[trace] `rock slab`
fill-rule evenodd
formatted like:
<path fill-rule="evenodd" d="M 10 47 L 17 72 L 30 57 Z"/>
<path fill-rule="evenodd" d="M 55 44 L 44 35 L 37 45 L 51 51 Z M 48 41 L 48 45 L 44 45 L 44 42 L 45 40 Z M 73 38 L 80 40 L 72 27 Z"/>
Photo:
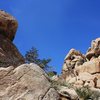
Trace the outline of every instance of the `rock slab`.
<path fill-rule="evenodd" d="M 11 66 L 7 68 L 0 68 L 0 100 L 59 100 L 59 96 L 57 92 L 54 88 L 51 87 L 51 82 L 50 84 L 49 79 L 46 73 L 38 66 L 34 64 L 24 64 L 20 66 L 18 66 L 18 67 L 14 69 L 14 68 L 15 67 Z"/>

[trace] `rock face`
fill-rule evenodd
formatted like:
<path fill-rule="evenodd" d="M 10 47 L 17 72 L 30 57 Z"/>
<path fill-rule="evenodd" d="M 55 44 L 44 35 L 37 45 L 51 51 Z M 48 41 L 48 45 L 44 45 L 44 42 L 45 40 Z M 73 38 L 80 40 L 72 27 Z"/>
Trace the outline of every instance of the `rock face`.
<path fill-rule="evenodd" d="M 64 61 L 64 63 L 62 71 L 62 76 L 65 80 L 65 81 L 70 83 L 74 83 L 75 88 L 76 87 L 79 87 L 86 86 L 86 85 L 91 87 L 98 88 L 100 89 L 100 38 L 95 39 L 97 40 L 92 41 L 91 46 L 87 52 L 86 55 L 81 54 L 80 52 L 73 49 L 70 50 Z"/>
<path fill-rule="evenodd" d="M 65 58 L 64 60 L 63 68 L 62 68 L 62 74 L 61 74 L 60 78 L 58 77 L 58 79 L 55 80 L 59 81 L 59 79 L 61 79 L 61 82 L 63 80 L 65 85 L 68 84 L 73 86 L 71 88 L 69 87 L 69 88 L 67 88 L 65 87 L 65 88 L 62 88 L 59 90 L 59 92 L 61 96 L 61 100 L 85 100 L 83 99 L 84 97 L 82 98 L 80 96 L 77 96 L 78 93 L 76 94 L 77 91 L 74 91 L 75 89 L 79 89 L 79 91 L 82 91 L 80 89 L 83 89 L 83 90 L 86 89 L 85 87 L 89 87 L 89 88 L 91 91 L 95 91 L 92 93 L 92 97 L 91 98 L 93 97 L 94 92 L 96 92 L 96 94 L 98 94 L 98 96 L 95 95 L 95 100 L 100 100 L 100 38 L 97 38 L 97 39 L 92 41 L 92 43 L 91 43 L 91 47 L 88 49 L 87 53 L 84 55 L 80 52 L 74 49 L 71 49 Z M 79 93 L 81 95 L 81 93 L 83 93 L 84 94 L 83 92 L 80 93 L 80 92 Z M 72 98 L 72 97 L 75 97 L 75 98 Z M 74 88 L 72 89 L 72 88 Z M 85 90 L 85 91 L 87 91 Z M 75 94 L 73 95 L 73 94 Z M 61 79 L 62 78 L 62 79 Z M 74 89 L 74 90 L 73 90 Z M 88 94 L 88 93 L 87 93 Z M 94 100 L 94 99 L 93 99 Z"/>
<path fill-rule="evenodd" d="M 98 39 L 92 41 L 91 46 L 88 50 L 86 54 L 86 59 L 87 57 L 90 61 L 91 58 L 98 58 L 96 57 L 100 56 L 100 38 L 96 38 Z"/>
<path fill-rule="evenodd" d="M 17 26 L 18 26 L 17 22 L 12 16 L 8 14 L 3 11 L 0 11 L 0 67 L 7 67 L 12 65 L 12 66 L 16 67 L 24 63 L 24 59 L 17 49 L 16 47 L 12 42 L 13 38 L 14 40 L 16 29 L 17 31 Z"/>
<path fill-rule="evenodd" d="M 18 25 L 18 24 L 14 17 L 13 17 L 7 13 L 1 10 L 0 11 L 0 34 L 4 35 L 6 37 L 10 40 L 12 41 L 14 39 L 15 35 Z"/>
<path fill-rule="evenodd" d="M 76 49 L 71 49 L 68 54 L 65 58 L 63 67 L 62 72 L 63 79 L 64 77 L 66 79 L 67 77 L 67 79 L 71 77 L 75 77 L 77 74 L 75 71 L 75 67 L 82 65 L 85 61 L 86 63 L 86 59 L 85 56 L 81 54 L 81 52 L 74 50 Z"/>
<path fill-rule="evenodd" d="M 11 66 L 18 67 L 16 66 L 20 65 L 24 63 L 24 59 L 19 52 L 16 47 L 10 40 L 6 38 L 2 35 L 0 35 L 0 67 L 7 67 L 13 65 Z"/>
<path fill-rule="evenodd" d="M 7 13 L 3 11 L 0 11 L 0 100 L 59 100 L 59 95 L 55 89 L 51 86 L 50 80 L 45 72 L 38 66 L 34 64 L 22 64 L 25 63 L 23 56 L 21 55 L 16 47 L 12 42 L 13 38 L 14 39 L 17 28 L 18 25 L 16 20 L 10 15 Z"/>
<path fill-rule="evenodd" d="M 74 89 L 70 88 L 70 89 L 66 87 L 63 87 L 63 85 L 59 91 L 60 96 L 61 94 L 61 100 L 79 100 L 79 98 L 77 94 Z M 64 97 L 65 97 L 65 98 L 64 99 Z"/>
<path fill-rule="evenodd" d="M 24 64 L 20 66 L 18 66 L 18 67 L 14 69 L 15 68 L 11 66 L 7 68 L 0 68 L 0 100 L 59 100 L 59 96 L 55 89 L 51 87 L 51 82 L 50 84 L 49 79 L 46 73 L 38 66 L 34 64 Z"/>

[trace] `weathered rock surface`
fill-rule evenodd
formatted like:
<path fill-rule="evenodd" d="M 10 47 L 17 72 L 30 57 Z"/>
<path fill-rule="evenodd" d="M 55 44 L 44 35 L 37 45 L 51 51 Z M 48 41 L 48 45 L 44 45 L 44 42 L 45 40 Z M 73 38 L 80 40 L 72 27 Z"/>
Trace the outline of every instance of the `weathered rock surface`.
<path fill-rule="evenodd" d="M 62 78 L 64 78 L 66 82 L 73 84 L 71 83 L 73 83 L 75 87 L 90 86 L 92 89 L 92 87 L 97 88 L 99 88 L 100 90 L 100 38 L 95 39 L 97 40 L 92 41 L 91 46 L 87 53 L 86 54 L 86 55 L 81 54 L 80 52 L 75 50 L 76 49 L 71 49 L 65 58 L 63 67 L 62 72 Z"/>
<path fill-rule="evenodd" d="M 91 46 L 88 50 L 86 54 L 86 57 L 90 60 L 92 58 L 94 58 L 100 56 L 100 38 L 96 38 L 98 39 L 92 41 Z"/>
<path fill-rule="evenodd" d="M 66 87 L 62 86 L 60 90 L 59 91 L 60 96 L 61 95 L 63 99 L 61 100 L 78 100 L 79 98 L 77 94 L 73 88 L 70 88 L 70 89 Z"/>
<path fill-rule="evenodd" d="M 77 67 L 76 67 L 75 71 L 76 70 L 78 74 L 85 72 L 87 72 L 91 74 L 100 73 L 100 59 L 98 58 L 94 58 L 93 60 L 86 62 L 82 65 Z"/>
<path fill-rule="evenodd" d="M 15 35 L 18 25 L 18 24 L 14 17 L 13 17 L 4 11 L 0 10 L 0 34 L 4 35 L 5 37 L 12 41 L 14 39 Z"/>
<path fill-rule="evenodd" d="M 55 89 L 51 87 L 51 82 L 50 84 L 49 79 L 47 75 L 41 68 L 34 64 L 24 64 L 20 66 L 18 66 L 18 67 L 14 69 L 15 68 L 11 66 L 7 68 L 0 68 L 0 100 L 59 100 L 59 96 Z"/>
<path fill-rule="evenodd" d="M 74 69 L 75 69 L 75 67 L 82 65 L 85 61 L 86 63 L 86 59 L 84 55 L 82 54 L 81 53 L 81 52 L 74 50 L 76 49 L 71 49 L 68 54 L 65 58 L 63 67 L 62 72 L 62 77 L 66 79 L 67 77 L 67 79 L 70 78 L 75 77 L 77 73 L 76 73 Z"/>
<path fill-rule="evenodd" d="M 0 10 L 0 67 L 5 67 L 12 66 L 16 67 L 24 63 L 25 63 L 24 59 L 20 53 L 19 52 L 15 45 L 11 42 L 13 39 L 14 39 L 17 28 L 18 25 L 16 20 L 12 16 L 5 12 Z"/>
<path fill-rule="evenodd" d="M 8 39 L 4 36 L 0 34 L 0 67 L 5 67 L 12 66 L 16 67 L 24 63 L 24 59 L 20 53 L 19 52 L 15 45 Z"/>

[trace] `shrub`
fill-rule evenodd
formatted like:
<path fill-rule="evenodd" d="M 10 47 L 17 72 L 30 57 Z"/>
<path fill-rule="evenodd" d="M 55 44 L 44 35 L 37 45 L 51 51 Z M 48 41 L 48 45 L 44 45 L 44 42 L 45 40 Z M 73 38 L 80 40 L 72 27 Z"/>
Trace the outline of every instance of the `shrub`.
<path fill-rule="evenodd" d="M 75 89 L 79 97 L 84 100 L 99 100 L 100 96 L 100 92 L 96 91 L 92 91 L 88 86 L 84 87 L 78 88 Z"/>

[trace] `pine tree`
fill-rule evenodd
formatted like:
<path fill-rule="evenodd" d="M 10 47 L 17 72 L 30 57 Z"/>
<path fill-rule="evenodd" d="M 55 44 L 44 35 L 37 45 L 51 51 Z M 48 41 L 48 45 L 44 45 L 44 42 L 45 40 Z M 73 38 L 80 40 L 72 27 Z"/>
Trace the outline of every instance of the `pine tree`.
<path fill-rule="evenodd" d="M 39 57 L 38 50 L 36 48 L 32 47 L 29 51 L 26 52 L 25 57 L 26 63 L 34 63 L 38 65 L 43 69 L 46 71 L 48 71 L 53 67 L 49 66 L 49 64 L 51 60 L 52 59 L 40 59 Z"/>

